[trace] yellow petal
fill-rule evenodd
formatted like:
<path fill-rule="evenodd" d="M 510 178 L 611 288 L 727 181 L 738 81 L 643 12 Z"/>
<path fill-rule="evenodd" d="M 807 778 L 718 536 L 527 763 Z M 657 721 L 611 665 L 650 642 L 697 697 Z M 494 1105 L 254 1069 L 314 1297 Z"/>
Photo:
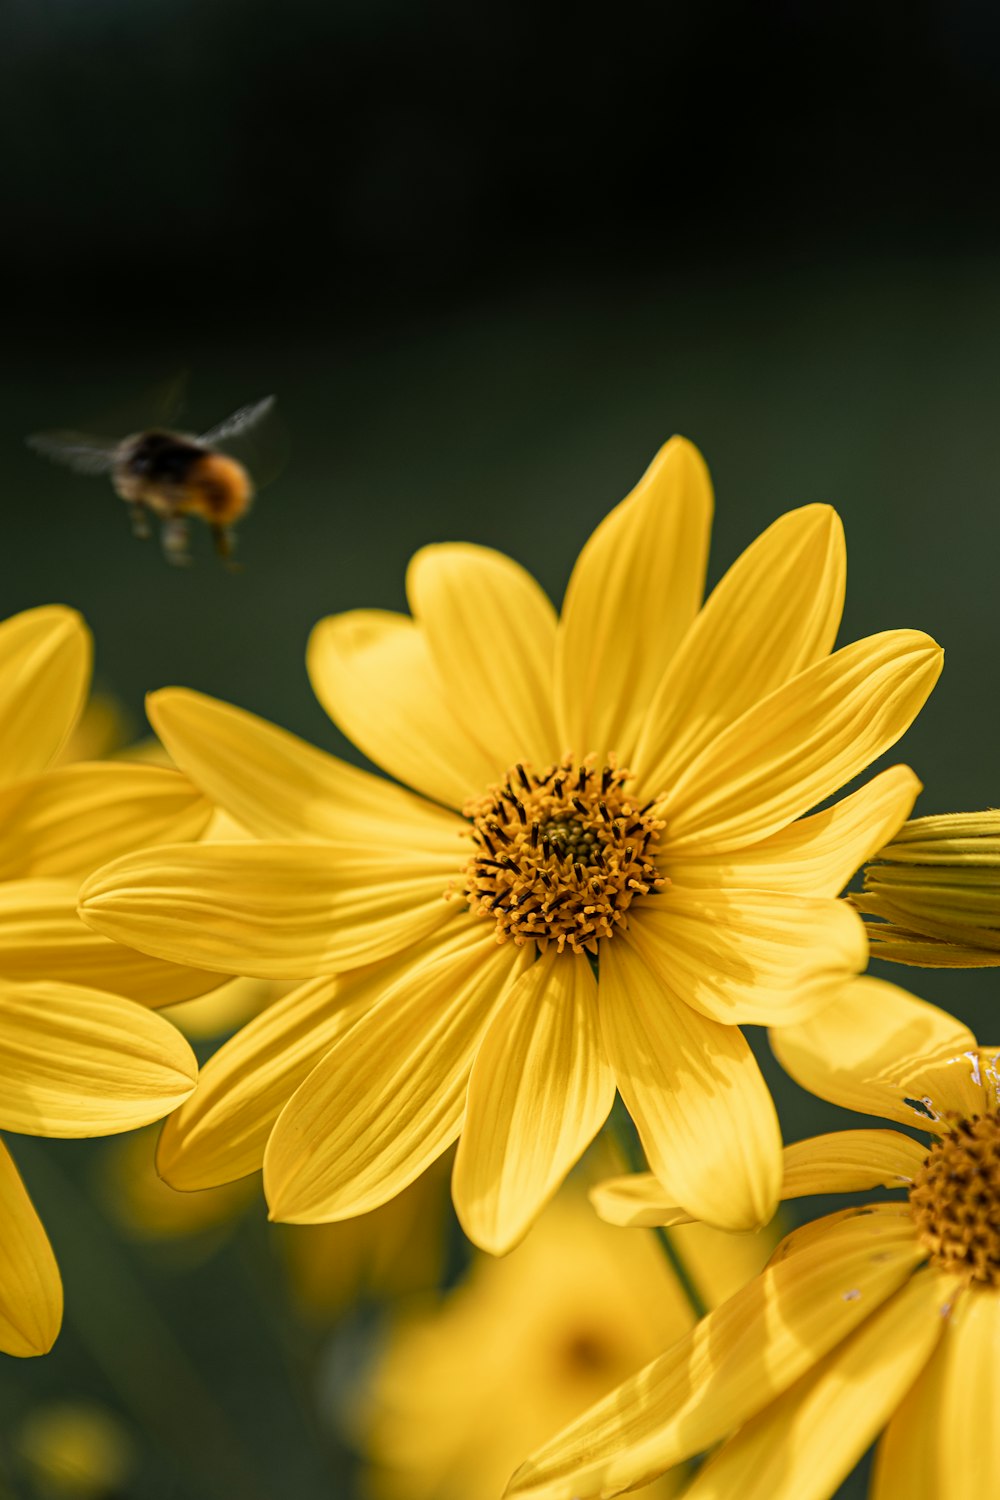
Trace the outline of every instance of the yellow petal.
<path fill-rule="evenodd" d="M 782 1500 L 828 1500 L 880 1431 L 932 1354 L 945 1325 L 942 1310 L 948 1296 L 943 1280 L 933 1271 L 918 1272 L 844 1342 L 748 1424 L 698 1473 L 683 1500 Z"/>
<path fill-rule="evenodd" d="M 673 654 L 697 612 L 703 595 L 713 503 L 710 479 L 701 456 L 691 444 L 675 436 L 660 451 L 634 490 L 604 519 L 583 548 L 569 582 L 557 638 L 555 677 L 557 722 L 563 747 L 581 754 L 614 750 L 627 764 L 636 745 L 646 709 Z"/>
<path fill-rule="evenodd" d="M 949 1492 L 945 1487 L 950 1470 L 949 1434 L 944 1430 L 942 1420 L 942 1399 L 948 1332 L 946 1327 L 944 1336 L 890 1421 L 877 1448 L 868 1500 L 970 1500 L 986 1500 L 987 1491 Z"/>
<path fill-rule="evenodd" d="M 383 1204 L 409 1184 L 456 1139 L 461 1128 L 470 1069 L 484 1033 L 510 985 L 531 960 L 527 949 L 496 945 L 493 931 L 480 932 L 482 923 L 461 927 L 449 950 L 412 968 L 325 1056 L 283 1109 L 269 1141 L 264 1164 L 265 1189 L 273 1219 L 304 1223 L 352 1217 Z"/>
<path fill-rule="evenodd" d="M 0 622 L 0 785 L 39 773 L 52 763 L 71 733 L 85 701 L 90 678 L 92 651 L 90 634 L 78 613 L 64 606 L 53 605 L 27 611 Z"/>
<path fill-rule="evenodd" d="M 77 916 L 77 881 L 37 879 L 0 882 L 0 977 L 21 982 L 56 980 L 106 990 L 153 1007 L 165 1006 L 202 995 L 220 983 L 217 975 L 147 956 L 91 931 Z"/>
<path fill-rule="evenodd" d="M 860 1217 L 872 1217 L 909 1225 L 912 1234 L 912 1221 L 907 1204 L 897 1201 L 867 1203 L 857 1207 L 847 1207 L 805 1222 L 782 1238 L 773 1253 L 770 1263 L 776 1264 L 811 1247 L 817 1242 L 825 1238 L 831 1229 L 841 1224 Z M 922 1258 L 926 1259 L 926 1251 Z"/>
<path fill-rule="evenodd" d="M 820 1097 L 857 1112 L 877 1115 L 926 1130 L 936 1130 L 942 1117 L 951 1111 L 964 1114 L 982 1113 L 988 1105 L 979 1055 L 973 1034 L 952 1016 L 884 981 L 865 977 L 851 981 L 838 999 L 806 1023 L 773 1031 L 770 1039 L 778 1060 L 797 1082 Z"/>
<path fill-rule="evenodd" d="M 741 848 L 778 831 L 850 780 L 898 740 L 922 707 L 940 673 L 944 653 L 928 636 L 912 631 L 890 631 L 850 644 L 792 679 L 739 718 L 708 745 L 667 793 L 662 804 L 671 852 L 715 853 Z"/>
<path fill-rule="evenodd" d="M 158 1119 L 190 1095 L 198 1068 L 187 1042 L 171 1024 L 130 1001 L 94 990 L 59 983 L 12 984 L 0 980 L 0 1129 L 45 1136 L 74 1137 L 114 1134 Z"/>
<path fill-rule="evenodd" d="M 168 842 L 199 838 L 211 816 L 211 806 L 186 779 L 175 771 L 152 766 L 105 762 L 61 767 L 0 792 L 0 881 L 28 877 L 81 877 L 124 852 Z"/>
<path fill-rule="evenodd" d="M 960 1500 L 966 1496 L 989 1498 L 1000 1494 L 1000 1367 L 1000 1293 L 995 1287 L 970 1289 L 957 1298 L 944 1341 L 941 1404 L 939 1413 L 941 1469 L 939 1479 L 941 1500 Z"/>
<path fill-rule="evenodd" d="M 4 1227 L 0 1239 L 0 1350 L 7 1354 L 23 1357 L 45 1354 L 52 1347 L 61 1326 L 63 1307 L 62 1285 L 57 1264 L 46 1234 L 5 1145 L 0 1140 L 0 1223 Z"/>
<path fill-rule="evenodd" d="M 590 1190 L 589 1197 L 599 1217 L 608 1223 L 622 1227 L 670 1227 L 693 1223 L 692 1215 L 672 1202 L 663 1184 L 651 1173 L 635 1173 L 602 1181 Z"/>
<path fill-rule="evenodd" d="M 676 855 L 671 850 L 671 876 L 681 884 L 690 887 L 767 889 L 801 895 L 838 896 L 856 871 L 892 838 L 906 820 L 922 787 L 917 777 L 907 766 L 899 765 L 882 772 L 855 792 L 821 812 L 802 818 L 764 839 L 743 849 L 713 856 Z"/>
<path fill-rule="evenodd" d="M 774 1105 L 749 1046 L 738 1028 L 714 1022 L 674 997 L 633 950 L 618 941 L 604 944 L 599 975 L 599 1004 L 602 1030 L 619 1091 L 635 1122 L 649 1163 L 676 1203 L 696 1217 L 724 1229 L 751 1229 L 769 1220 L 777 1204 L 781 1177 L 781 1137 Z"/>
<path fill-rule="evenodd" d="M 896 1189 L 909 1186 L 926 1157 L 926 1146 L 894 1130 L 840 1130 L 799 1141 L 785 1147 L 782 1199 L 813 1195 L 860 1191 L 880 1186 Z"/>
<path fill-rule="evenodd" d="M 745 551 L 714 590 L 671 661 L 649 708 L 633 761 L 644 797 L 659 794 L 676 781 L 695 757 L 725 728 L 749 708 L 800 672 L 826 657 L 833 648 L 842 612 L 846 575 L 846 556 L 842 526 L 836 512 L 828 505 L 810 505 L 781 516 Z"/>
<path fill-rule="evenodd" d="M 164 1123 L 157 1154 L 157 1170 L 177 1190 L 196 1190 L 216 1186 L 260 1169 L 271 1128 L 290 1097 L 340 1036 L 412 967 L 451 944 L 459 919 L 457 915 L 443 932 L 381 963 L 358 969 L 344 976 L 312 980 L 275 1002 L 218 1049 L 201 1070 L 194 1094 Z"/>
<path fill-rule="evenodd" d="M 770 1267 L 701 1322 L 666 1353 L 603 1400 L 527 1460 L 514 1477 L 506 1493 L 548 1500 L 590 1500 L 640 1485 L 685 1458 L 707 1448 L 762 1409 L 845 1338 L 907 1280 L 920 1255 L 909 1222 L 870 1216 L 847 1221 L 797 1256 Z"/>
<path fill-rule="evenodd" d="M 462 852 L 457 834 L 466 824 L 394 784 L 344 763 L 258 717 L 226 703 L 189 690 L 173 688 L 148 695 L 148 716 L 175 763 L 219 806 L 258 837 L 266 839 L 327 839 L 377 843 L 391 847 L 413 844 L 451 852 L 457 864 Z"/>
<path fill-rule="evenodd" d="M 558 759 L 564 748 L 558 740 L 552 706 L 556 619 L 553 607 L 534 579 L 512 559 L 486 548 L 467 544 L 440 544 L 423 548 L 412 558 L 407 575 L 407 593 L 413 613 L 426 638 L 453 711 L 479 743 L 490 747 L 506 768 L 526 759 L 540 768 Z"/>
<path fill-rule="evenodd" d="M 605 1122 L 614 1099 L 615 1080 L 603 1053 L 597 1011 L 597 986 L 586 957 L 550 951 L 521 976 L 484 1038 L 471 1073 L 466 1116 L 455 1164 L 453 1191 L 456 1212 L 469 1240 L 493 1254 L 504 1254 L 520 1240 Z"/>
<path fill-rule="evenodd" d="M 926 1149 L 916 1141 L 895 1131 L 869 1130 L 841 1130 L 785 1146 L 783 1156 L 782 1200 L 812 1195 L 859 1191 L 878 1186 L 897 1188 L 909 1185 L 926 1156 Z M 590 1198 L 599 1216 L 607 1222 L 624 1227 L 669 1227 L 691 1222 L 691 1217 L 673 1201 L 661 1182 L 650 1172 L 607 1179 L 591 1190 Z"/>
<path fill-rule="evenodd" d="M 425 634 L 409 617 L 384 611 L 354 611 L 320 620 L 310 636 L 306 663 L 315 694 L 336 725 L 365 755 L 392 775 L 445 806 L 461 808 L 470 797 L 479 795 L 507 769 L 500 757 L 459 722 L 432 659 Z"/>
<path fill-rule="evenodd" d="M 382 851 L 362 845 L 260 843 L 169 845 L 153 853 L 127 856 L 96 872 L 80 890 L 80 914 L 96 931 L 152 955 L 227 973 L 279 979 L 310 978 L 377 961 L 443 925 L 454 910 L 443 896 L 458 867 L 441 854 Z"/>
<path fill-rule="evenodd" d="M 866 967 L 868 948 L 864 925 L 857 913 L 843 901 L 759 891 L 704 891 L 685 889 L 674 883 L 660 896 L 638 900 L 626 937 L 660 981 L 676 997 L 712 1019 L 728 1024 L 784 1025 L 807 1018 L 836 995 L 846 979 Z"/>

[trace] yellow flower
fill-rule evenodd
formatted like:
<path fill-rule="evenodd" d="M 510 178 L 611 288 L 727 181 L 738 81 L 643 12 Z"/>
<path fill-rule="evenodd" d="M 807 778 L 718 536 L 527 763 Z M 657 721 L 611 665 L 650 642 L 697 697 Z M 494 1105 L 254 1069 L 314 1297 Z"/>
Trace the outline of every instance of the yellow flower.
<path fill-rule="evenodd" d="M 910 820 L 865 869 L 864 890 L 851 899 L 867 919 L 873 957 L 924 967 L 983 967 L 1000 965 L 1000 810 L 940 815 Z"/>
<path fill-rule="evenodd" d="M 530 1238 L 502 1261 L 479 1257 L 466 1280 L 438 1304 L 411 1315 L 390 1332 L 386 1347 L 361 1394 L 352 1427 L 370 1462 L 363 1489 L 376 1500 L 496 1500 L 517 1458 L 690 1328 L 693 1319 L 688 1302 L 651 1235 L 622 1235 L 600 1224 L 579 1188 L 567 1186 L 542 1216 Z M 720 1276 L 735 1289 L 760 1268 L 771 1246 L 762 1236 L 737 1236 L 693 1226 L 674 1235 L 676 1248 L 707 1289 Z M 651 1500 L 678 1493 L 684 1474 L 666 1476 L 648 1492 Z M 693 1255 L 684 1236 L 701 1235 Z"/>
<path fill-rule="evenodd" d="M 218 975 L 191 970 L 123 948 L 83 926 L 75 912 L 79 883 L 95 866 L 126 850 L 198 836 L 212 812 L 208 804 L 178 772 L 121 764 L 57 764 L 87 698 L 91 652 L 89 634 L 76 612 L 55 605 L 22 613 L 0 624 L 0 1130 L 37 1136 L 74 1137 L 117 1133 L 159 1118 L 190 1094 L 196 1073 L 195 1059 L 179 1032 L 146 1008 L 198 995 L 219 982 Z M 52 1250 L 5 1145 L 0 1141 L 0 1347 L 15 1355 L 39 1354 L 50 1348 L 61 1322 L 62 1290 Z"/>
<path fill-rule="evenodd" d="M 842 528 L 831 508 L 812 505 L 779 518 L 736 562 L 701 609 L 712 493 L 700 455 L 676 438 L 583 548 L 559 619 L 535 581 L 509 558 L 478 546 L 433 545 L 415 556 L 406 579 L 414 617 L 364 610 L 322 621 L 309 644 L 311 680 L 332 717 L 366 754 L 422 796 L 350 767 L 235 708 L 180 689 L 154 695 L 149 714 L 176 764 L 261 842 L 181 848 L 118 860 L 86 883 L 80 911 L 95 929 L 146 952 L 232 973 L 310 980 L 226 1046 L 205 1072 L 203 1089 L 165 1132 L 160 1167 L 176 1186 L 205 1186 L 261 1164 L 272 1217 L 297 1222 L 336 1220 L 371 1210 L 403 1189 L 460 1135 L 452 1192 L 464 1230 L 478 1246 L 501 1253 L 518 1241 L 606 1119 L 617 1084 L 653 1168 L 690 1212 L 730 1229 L 768 1220 L 780 1189 L 781 1139 L 773 1104 L 740 1024 L 791 1024 L 821 1006 L 867 955 L 861 919 L 837 896 L 852 873 L 906 818 L 919 785 L 909 769 L 895 766 L 825 812 L 801 817 L 897 741 L 940 673 L 941 649 L 916 631 L 884 632 L 830 654 L 841 615 L 845 570 Z"/>
<path fill-rule="evenodd" d="M 108 1496 L 124 1493 L 137 1465 L 137 1452 L 126 1428 L 111 1410 L 92 1402 L 56 1402 L 33 1408 L 13 1437 L 12 1446 L 32 1482 L 32 1492 L 49 1500 L 107 1500 Z"/>
<path fill-rule="evenodd" d="M 843 1001 L 773 1038 L 780 1060 L 800 1083 L 835 1103 L 928 1132 L 930 1146 L 896 1130 L 843 1130 L 786 1147 L 783 1197 L 905 1187 L 906 1201 L 881 1201 L 832 1213 L 793 1232 L 780 1245 L 768 1269 L 653 1363 L 529 1459 L 513 1479 L 508 1493 L 555 1500 L 615 1495 L 728 1438 L 685 1493 L 685 1500 L 827 1500 L 883 1428 L 872 1490 L 873 1500 L 963 1500 L 1000 1494 L 1000 1129 L 998 1048 L 980 1048 L 971 1032 L 949 1015 L 882 981 L 866 978 L 850 983 Z M 609 1183 L 595 1193 L 602 1214 L 620 1223 L 677 1223 L 681 1218 L 653 1177 Z"/>

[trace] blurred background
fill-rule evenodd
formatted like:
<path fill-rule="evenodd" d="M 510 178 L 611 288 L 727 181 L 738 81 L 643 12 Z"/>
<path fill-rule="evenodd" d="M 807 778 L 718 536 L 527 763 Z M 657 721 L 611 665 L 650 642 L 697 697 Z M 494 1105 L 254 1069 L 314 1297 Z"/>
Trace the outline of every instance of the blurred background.
<path fill-rule="evenodd" d="M 7 0 L 0 51 L 5 315 L 0 408 L 2 614 L 57 599 L 78 606 L 95 629 L 98 683 L 122 705 L 130 734 L 143 733 L 142 693 L 178 682 L 230 699 L 341 753 L 350 753 L 312 698 L 302 662 L 309 627 L 324 614 L 361 605 L 401 608 L 406 558 L 420 543 L 459 537 L 502 547 L 532 568 L 557 600 L 581 543 L 674 430 L 702 447 L 717 483 L 711 579 L 781 510 L 806 501 L 833 501 L 847 525 L 851 571 L 843 639 L 897 625 L 934 633 L 948 651 L 946 674 L 904 750 L 927 786 L 919 812 L 988 806 L 999 800 L 996 576 L 1000 515 L 1000 16 L 989 5 L 633 4 L 593 19 L 538 5 L 270 0 Z M 91 1494 L 104 1500 L 356 1494 L 347 1447 L 330 1413 L 372 1355 L 370 1294 L 316 1320 L 299 1311 L 252 1193 L 236 1229 L 208 1226 L 171 1243 L 131 1229 L 106 1208 L 110 1146 L 12 1144 L 56 1243 L 68 1288 L 68 1323 L 54 1355 L 27 1365 L 0 1358 L 0 1487 L 34 1497 Z M 34 429 L 106 425 L 108 414 L 182 368 L 191 372 L 183 425 L 200 430 L 233 408 L 275 391 L 289 443 L 289 460 L 240 529 L 242 573 L 225 573 L 196 536 L 196 562 L 188 571 L 165 565 L 156 545 L 132 539 L 124 507 L 105 482 L 50 467 L 23 446 Z M 118 1453 L 95 1489 L 61 1489 L 30 1455 L 55 1449 L 45 1421 L 55 1414 L 78 1440 Z M 989 1041 L 996 982 L 990 973 L 891 975 L 984 1027 Z M 789 1138 L 844 1122 L 773 1073 Z M 445 1277 L 459 1275 L 463 1253 L 444 1222 Z M 80 1402 L 105 1436 L 78 1437 Z"/>

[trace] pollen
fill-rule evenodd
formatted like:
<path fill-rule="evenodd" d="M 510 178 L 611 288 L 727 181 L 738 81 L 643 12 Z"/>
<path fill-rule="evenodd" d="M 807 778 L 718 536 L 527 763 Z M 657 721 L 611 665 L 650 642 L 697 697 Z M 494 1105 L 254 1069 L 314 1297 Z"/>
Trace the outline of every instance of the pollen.
<path fill-rule="evenodd" d="M 561 951 L 598 953 L 599 943 L 627 925 L 627 910 L 636 896 L 658 893 L 668 884 L 654 861 L 663 821 L 652 816 L 652 803 L 640 807 L 625 789 L 632 773 L 617 767 L 613 757 L 601 768 L 592 754 L 580 762 L 570 757 L 538 774 L 519 763 L 501 783 L 465 806 L 475 850 L 465 870 L 463 892 L 475 914 L 495 921 L 498 941 L 535 942 L 543 952 L 551 941 Z"/>
<path fill-rule="evenodd" d="M 966 1283 L 1000 1288 L 1000 1114 L 994 1113 L 959 1119 L 948 1133 L 935 1142 L 916 1177 L 908 1199 L 920 1239 L 928 1250 L 932 1264 L 945 1271 L 961 1276 Z"/>

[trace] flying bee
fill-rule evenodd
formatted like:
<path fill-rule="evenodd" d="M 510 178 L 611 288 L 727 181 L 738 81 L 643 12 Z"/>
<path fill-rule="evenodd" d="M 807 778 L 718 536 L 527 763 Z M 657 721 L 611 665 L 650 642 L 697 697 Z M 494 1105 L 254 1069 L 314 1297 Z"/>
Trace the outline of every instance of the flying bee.
<path fill-rule="evenodd" d="M 231 567 L 235 525 L 249 509 L 255 489 L 246 466 L 219 448 L 252 432 L 272 410 L 276 398 L 269 396 L 242 408 L 200 436 L 161 428 L 147 430 L 113 441 L 68 431 L 42 432 L 26 439 L 31 449 L 84 475 L 109 474 L 116 493 L 129 505 L 134 535 L 144 539 L 151 534 L 151 517 L 161 521 L 161 542 L 167 561 L 179 566 L 190 563 L 189 534 L 190 517 L 199 517 L 209 525 L 217 555 Z"/>

